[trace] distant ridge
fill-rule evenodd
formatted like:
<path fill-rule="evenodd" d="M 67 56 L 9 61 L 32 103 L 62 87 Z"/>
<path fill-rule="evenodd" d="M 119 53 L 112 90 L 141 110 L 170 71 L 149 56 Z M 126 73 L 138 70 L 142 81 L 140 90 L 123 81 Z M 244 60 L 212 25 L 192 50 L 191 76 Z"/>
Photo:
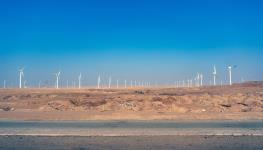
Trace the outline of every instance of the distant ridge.
<path fill-rule="evenodd" d="M 236 83 L 233 85 L 238 85 L 241 86 L 239 85 L 244 86 L 263 86 L 263 81 L 246 81 L 248 82 L 240 83 Z"/>

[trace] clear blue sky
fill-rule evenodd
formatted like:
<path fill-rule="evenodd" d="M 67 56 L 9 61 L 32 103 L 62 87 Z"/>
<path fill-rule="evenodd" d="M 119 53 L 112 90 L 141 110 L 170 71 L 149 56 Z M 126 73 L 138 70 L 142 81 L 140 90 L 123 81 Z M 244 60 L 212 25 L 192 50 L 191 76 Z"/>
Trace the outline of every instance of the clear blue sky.
<path fill-rule="evenodd" d="M 172 82 L 193 77 L 196 72 L 203 72 L 207 83 L 211 78 L 213 64 L 217 66 L 220 80 L 226 81 L 227 68 L 228 63 L 239 66 L 234 70 L 234 81 L 240 81 L 241 76 L 246 80 L 263 80 L 263 0 L 173 0 L 169 1 L 163 0 L 88 0 L 57 1 L 53 0 L 9 0 L 0 2 L 0 76 L 1 84 L 6 79 L 8 84 L 18 85 L 18 73 L 17 69 L 21 66 L 25 66 L 25 76 L 30 84 L 36 84 L 39 80 L 52 82 L 55 78 L 52 74 L 60 69 L 62 73 L 61 80 L 64 84 L 66 80 L 77 80 L 78 73 L 82 72 L 85 84 L 94 84 L 99 73 L 104 81 L 110 74 L 113 79 L 128 80 L 134 79 L 162 83 Z"/>

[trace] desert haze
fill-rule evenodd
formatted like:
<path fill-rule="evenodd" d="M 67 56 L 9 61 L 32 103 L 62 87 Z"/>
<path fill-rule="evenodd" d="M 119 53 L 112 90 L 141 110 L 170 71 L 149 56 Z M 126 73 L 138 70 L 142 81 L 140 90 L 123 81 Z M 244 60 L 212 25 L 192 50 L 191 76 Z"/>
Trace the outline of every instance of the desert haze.
<path fill-rule="evenodd" d="M 250 82 L 242 84 L 238 84 L 231 86 L 202 87 L 200 88 L 154 88 L 120 89 L 0 89 L 0 119 L 31 120 L 134 120 L 156 120 L 160 119 L 175 120 L 201 120 L 205 119 L 209 120 L 220 119 L 240 120 L 263 119 L 263 82 Z"/>

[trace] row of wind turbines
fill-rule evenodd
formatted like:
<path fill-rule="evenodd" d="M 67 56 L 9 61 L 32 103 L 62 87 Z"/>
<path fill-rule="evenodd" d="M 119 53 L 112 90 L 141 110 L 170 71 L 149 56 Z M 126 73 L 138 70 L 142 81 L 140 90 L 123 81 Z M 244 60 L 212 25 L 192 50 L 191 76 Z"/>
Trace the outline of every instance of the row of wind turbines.
<path fill-rule="evenodd" d="M 202 87 L 203 85 L 203 83 L 204 77 L 202 73 L 197 73 L 197 74 L 193 79 L 189 79 L 175 82 L 175 86 L 176 88 L 185 87 Z M 152 87 L 150 82 L 145 82 L 133 80 L 131 80 L 129 86 L 127 80 L 124 80 L 122 84 L 122 88 L 135 87 Z M 98 89 L 105 88 L 113 88 L 112 80 L 111 75 L 108 79 L 108 85 L 106 86 L 102 86 L 101 80 L 101 76 L 99 75 L 97 79 L 97 87 Z M 24 77 L 24 68 L 22 68 L 18 70 L 19 72 L 19 88 L 26 88 L 26 80 L 24 80 L 24 85 L 22 85 L 22 81 Z M 215 65 L 214 64 L 212 73 L 213 77 L 213 85 L 210 80 L 210 85 L 217 86 L 217 70 Z M 58 89 L 60 88 L 59 83 L 60 78 L 61 74 L 61 71 L 58 72 L 53 74 L 53 76 L 54 74 L 56 79 L 55 84 L 55 88 Z M 228 66 L 228 73 L 229 85 L 232 85 L 232 69 L 237 67 L 235 66 Z M 82 76 L 81 72 L 78 76 L 78 88 L 81 89 L 82 87 Z M 115 88 L 120 88 L 119 80 L 117 78 Z M 4 88 L 6 88 L 6 82 L 4 79 Z M 68 87 L 68 80 L 67 82 L 67 89 Z M 75 81 L 74 83 L 74 88 L 75 86 Z M 40 82 L 39 84 L 39 89 L 40 87 Z M 222 82 L 221 80 L 221 84 L 222 86 Z"/>
<path fill-rule="evenodd" d="M 204 77 L 202 73 L 197 73 L 195 77 L 192 79 L 190 79 L 178 81 L 175 82 L 175 86 L 176 88 L 183 87 L 202 87 L 203 85 L 203 83 Z M 215 86 L 219 85 L 217 83 L 217 70 L 215 65 L 214 64 L 212 73 L 213 79 L 213 84 L 211 80 L 210 82 L 210 86 Z M 235 66 L 228 66 L 228 73 L 229 85 L 230 85 L 234 84 L 232 82 L 232 69 L 237 67 Z M 222 81 L 221 80 L 221 85 L 223 85 Z"/>
<path fill-rule="evenodd" d="M 123 80 L 122 88 L 128 88 L 128 87 L 132 88 L 135 87 L 133 88 L 140 87 L 151 87 L 151 83 L 150 82 L 146 82 L 134 80 L 131 80 L 129 86 L 127 80 Z M 108 80 L 108 85 L 106 86 L 102 86 L 101 82 L 101 78 L 99 74 L 97 81 L 97 87 L 98 89 L 103 88 L 113 88 L 112 80 L 111 75 Z M 121 87 L 120 82 L 120 81 L 118 78 L 116 81 L 116 86 L 114 87 L 119 88 Z"/>

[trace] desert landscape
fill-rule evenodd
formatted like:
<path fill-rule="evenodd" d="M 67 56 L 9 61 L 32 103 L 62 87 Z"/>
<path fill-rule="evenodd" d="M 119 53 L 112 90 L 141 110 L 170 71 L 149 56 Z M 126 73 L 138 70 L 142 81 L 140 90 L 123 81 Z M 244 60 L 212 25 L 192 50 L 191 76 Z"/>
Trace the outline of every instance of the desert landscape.
<path fill-rule="evenodd" d="M 0 89 L 0 119 L 29 120 L 157 120 L 161 119 L 168 120 L 212 120 L 216 119 L 227 120 L 248 120 L 263 119 L 263 82 L 248 82 L 243 84 L 236 84 L 232 86 L 227 86 L 184 88 L 152 88 L 108 89 L 20 89 Z"/>

